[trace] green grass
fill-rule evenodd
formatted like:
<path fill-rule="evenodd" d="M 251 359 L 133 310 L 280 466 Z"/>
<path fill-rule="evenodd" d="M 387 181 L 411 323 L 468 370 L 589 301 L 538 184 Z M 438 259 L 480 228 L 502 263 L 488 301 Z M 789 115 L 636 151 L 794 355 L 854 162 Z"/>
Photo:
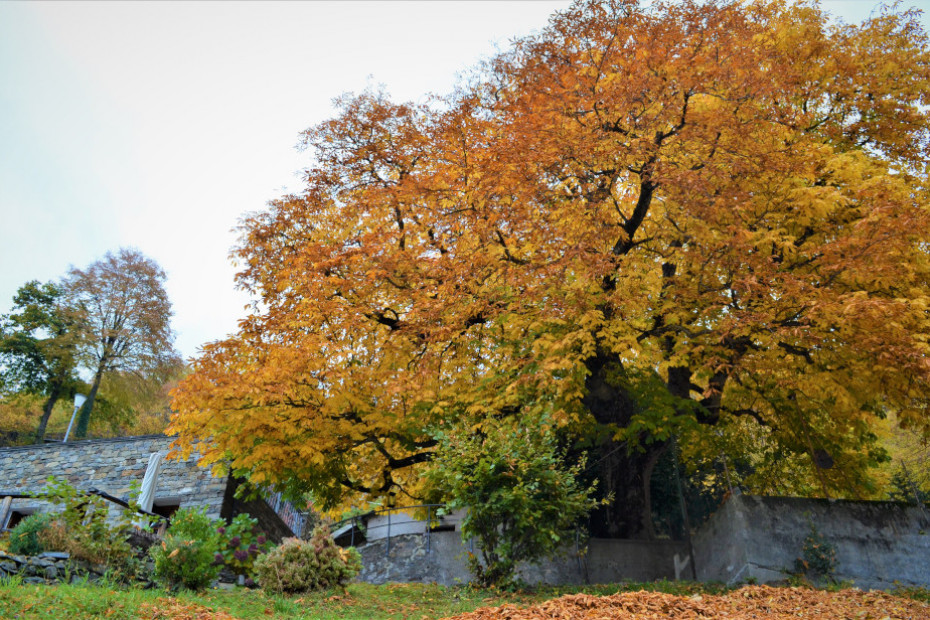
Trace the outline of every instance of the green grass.
<path fill-rule="evenodd" d="M 479 607 L 509 604 L 528 605 L 570 593 L 612 594 L 619 591 L 647 589 L 680 594 L 723 591 L 720 586 L 680 582 L 632 583 L 607 586 L 551 587 L 516 593 L 422 584 L 393 584 L 377 586 L 362 583 L 349 585 L 348 589 L 290 597 L 269 595 L 259 590 L 209 590 L 202 593 L 123 589 L 83 584 L 53 586 L 25 585 L 16 579 L 0 584 L 0 618 L 45 618 L 57 620 L 90 618 L 135 619 L 141 616 L 152 617 L 150 606 L 165 608 L 169 605 L 177 605 L 175 613 L 182 614 L 186 606 L 194 604 L 225 612 L 237 618 L 347 619 L 435 619 L 473 610 Z"/>
<path fill-rule="evenodd" d="M 515 593 L 421 584 L 392 584 L 388 585 L 352 584 L 347 589 L 292 597 L 268 595 L 259 590 L 210 590 L 202 593 L 125 589 L 86 584 L 50 586 L 23 585 L 18 578 L 0 583 L 0 618 L 44 618 L 58 620 L 101 619 L 205 618 L 197 615 L 205 607 L 215 612 L 224 612 L 236 618 L 271 618 L 363 620 L 396 619 L 422 620 L 440 618 L 484 607 L 513 603 L 524 606 L 570 593 L 582 592 L 603 595 L 626 591 L 649 590 L 681 595 L 724 593 L 729 589 L 719 584 L 705 584 L 686 582 L 627 583 L 598 586 L 572 587 L 547 587 L 525 592 Z M 911 593 L 898 593 L 911 598 L 926 596 L 927 590 L 916 589 Z"/>

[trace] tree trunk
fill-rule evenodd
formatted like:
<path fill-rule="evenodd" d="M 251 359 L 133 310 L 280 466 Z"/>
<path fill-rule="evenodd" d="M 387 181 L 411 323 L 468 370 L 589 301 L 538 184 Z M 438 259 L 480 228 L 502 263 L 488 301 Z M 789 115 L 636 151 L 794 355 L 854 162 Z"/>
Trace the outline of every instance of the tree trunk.
<path fill-rule="evenodd" d="M 615 430 L 627 427 L 639 406 L 623 387 L 623 367 L 613 356 L 601 354 L 586 361 L 589 372 L 586 382 L 585 406 L 606 433 L 592 459 L 598 466 L 598 491 L 601 498 L 612 494 L 612 501 L 592 511 L 590 524 L 591 536 L 614 538 L 650 538 L 656 535 L 652 520 L 651 495 L 648 488 L 656 461 L 667 449 L 666 442 L 643 443 L 632 448 L 624 442 L 616 442 L 613 437 Z"/>
<path fill-rule="evenodd" d="M 43 444 L 46 432 L 47 424 L 54 406 L 59 398 L 62 390 L 59 386 L 54 386 L 46 402 L 43 407 L 43 413 L 38 426 L 35 437 L 34 444 Z"/>
<path fill-rule="evenodd" d="M 666 449 L 666 445 L 658 443 L 644 446 L 645 452 L 627 452 L 627 447 L 611 441 L 602 445 L 600 452 L 602 460 L 599 469 L 599 494 L 603 497 L 613 495 L 610 502 L 595 509 L 590 516 L 590 534 L 595 537 L 612 538 L 630 538 L 649 539 L 655 537 L 655 529 L 652 519 L 652 508 L 650 494 L 646 491 L 650 482 L 651 466 Z"/>
<path fill-rule="evenodd" d="M 103 366 L 101 365 L 96 372 L 91 389 L 86 400 L 81 409 L 75 431 L 75 439 L 81 439 L 86 437 L 90 416 L 95 399 L 97 393 L 103 376 Z"/>

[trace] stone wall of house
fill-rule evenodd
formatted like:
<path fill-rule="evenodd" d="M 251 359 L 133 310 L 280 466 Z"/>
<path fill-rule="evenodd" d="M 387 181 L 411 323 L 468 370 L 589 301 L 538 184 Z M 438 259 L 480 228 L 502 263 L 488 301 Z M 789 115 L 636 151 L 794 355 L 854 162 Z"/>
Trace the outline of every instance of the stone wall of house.
<path fill-rule="evenodd" d="M 27 446 L 0 448 L 0 491 L 26 493 L 41 491 L 50 476 L 64 480 L 80 489 L 96 488 L 122 499 L 128 499 L 132 482 L 141 483 L 151 454 L 158 451 L 167 451 L 172 439 L 162 435 L 143 436 Z M 210 470 L 196 466 L 196 455 L 185 461 L 163 460 L 155 492 L 155 503 L 177 504 L 181 507 L 206 507 L 208 516 L 219 519 L 228 479 L 213 477 Z M 47 509 L 47 504 L 33 499 L 15 499 L 11 509 Z"/>

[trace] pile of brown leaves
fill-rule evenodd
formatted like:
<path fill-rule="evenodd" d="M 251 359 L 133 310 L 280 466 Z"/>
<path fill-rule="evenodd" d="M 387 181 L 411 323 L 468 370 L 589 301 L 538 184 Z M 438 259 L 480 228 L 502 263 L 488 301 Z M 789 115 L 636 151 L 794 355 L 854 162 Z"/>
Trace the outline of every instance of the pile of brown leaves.
<path fill-rule="evenodd" d="M 227 613 L 194 603 L 185 603 L 171 598 L 158 598 L 155 604 L 144 603 L 140 606 L 139 613 L 140 620 L 235 620 L 235 618 Z"/>
<path fill-rule="evenodd" d="M 893 620 L 930 620 L 930 605 L 874 591 L 864 592 L 855 589 L 831 592 L 799 588 L 776 588 L 764 586 L 748 586 L 725 595 L 715 596 L 710 595 L 685 597 L 645 591 L 602 596 L 581 594 L 565 596 L 523 609 L 510 605 L 494 608 L 484 608 L 456 616 L 453 620 L 548 620 L 553 619 L 620 620 L 629 619 L 644 620 L 729 619 L 733 620 L 806 618 L 810 619 Z"/>

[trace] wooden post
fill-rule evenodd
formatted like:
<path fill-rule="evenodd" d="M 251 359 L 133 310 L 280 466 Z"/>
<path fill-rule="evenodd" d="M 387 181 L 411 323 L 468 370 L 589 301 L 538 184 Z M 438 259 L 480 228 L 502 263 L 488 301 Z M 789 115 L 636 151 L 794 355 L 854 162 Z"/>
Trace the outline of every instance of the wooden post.
<path fill-rule="evenodd" d="M 0 504 L 0 528 L 5 529 L 6 524 L 9 518 L 12 501 L 13 498 L 9 496 L 5 496 Z"/>

